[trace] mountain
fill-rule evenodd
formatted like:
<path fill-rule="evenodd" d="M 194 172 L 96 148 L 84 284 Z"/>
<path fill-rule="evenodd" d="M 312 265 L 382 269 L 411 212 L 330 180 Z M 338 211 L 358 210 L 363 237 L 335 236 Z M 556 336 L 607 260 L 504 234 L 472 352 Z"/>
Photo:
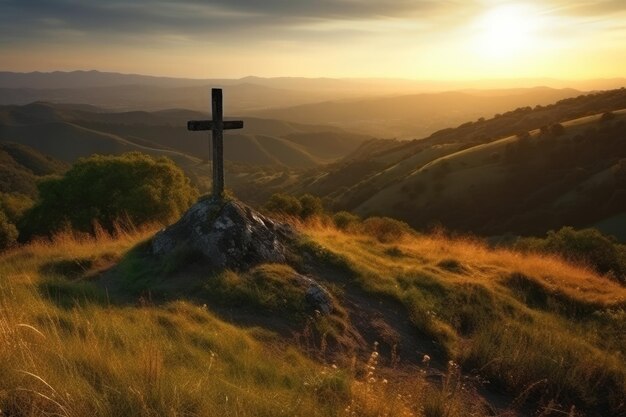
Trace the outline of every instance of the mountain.
<path fill-rule="evenodd" d="M 619 232 L 624 221 L 618 215 L 626 209 L 623 193 L 626 187 L 621 176 L 626 155 L 626 139 L 624 135 L 624 110 L 626 106 L 626 89 L 621 89 L 566 99 L 552 105 L 533 108 L 521 108 L 501 114 L 494 118 L 465 123 L 455 128 L 444 129 L 426 138 L 412 141 L 375 141 L 366 143 L 352 155 L 320 172 L 305 177 L 292 188 L 293 192 L 310 192 L 334 201 L 335 208 L 355 211 L 362 215 L 386 215 L 402 219 L 421 229 L 436 225 L 487 235 L 508 233 L 537 234 L 565 225 L 590 226 L 603 222 Z"/>
<path fill-rule="evenodd" d="M 537 87 L 528 89 L 480 90 L 455 91 L 423 94 L 419 94 L 337 101 L 299 105 L 294 107 L 271 109 L 253 112 L 257 116 L 285 120 L 302 123 L 327 124 L 344 128 L 356 132 L 365 133 L 379 137 L 387 137 L 412 138 L 425 136 L 446 127 L 482 117 L 490 117 L 505 110 L 519 107 L 551 104 L 559 100 L 580 95 L 579 91 L 572 89 L 553 89 L 545 87 Z"/>
<path fill-rule="evenodd" d="M 0 88 L 62 89 L 71 88 L 110 87 L 124 85 L 147 85 L 165 87 L 185 87 L 203 85 L 213 85 L 226 86 L 244 83 L 249 83 L 272 88 L 305 91 L 315 91 L 326 90 L 336 92 L 349 92 L 353 94 L 361 90 L 360 95 L 366 95 L 371 92 L 377 94 L 398 94 L 402 92 L 416 92 L 476 89 L 527 88 L 539 85 L 545 85 L 554 88 L 575 88 L 581 90 L 602 90 L 618 88 L 626 84 L 626 78 L 579 80 L 563 80 L 548 78 L 494 79 L 449 81 L 378 78 L 348 78 L 264 77 L 250 76 L 238 79 L 220 78 L 199 78 L 195 79 L 106 72 L 93 70 L 89 71 L 75 71 L 31 72 L 27 73 L 0 71 Z"/>

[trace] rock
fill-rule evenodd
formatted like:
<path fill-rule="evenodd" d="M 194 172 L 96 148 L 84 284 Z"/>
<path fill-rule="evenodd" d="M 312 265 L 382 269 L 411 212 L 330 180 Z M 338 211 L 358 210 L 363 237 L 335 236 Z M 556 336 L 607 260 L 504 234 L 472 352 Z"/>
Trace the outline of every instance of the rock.
<path fill-rule="evenodd" d="M 326 315 L 330 314 L 333 310 L 333 304 L 332 297 L 328 290 L 327 290 L 313 279 L 302 275 L 298 275 L 297 278 L 301 285 L 306 288 L 305 295 L 305 300 L 311 308 L 320 312 L 321 314 Z"/>
<path fill-rule="evenodd" d="M 164 255 L 182 247 L 197 251 L 205 256 L 211 265 L 216 268 L 245 269 L 260 263 L 284 263 L 287 259 L 289 242 L 296 238 L 296 233 L 289 225 L 277 222 L 266 217 L 240 202 L 232 200 L 226 201 L 216 201 L 210 198 L 206 198 L 193 205 L 178 222 L 158 232 L 152 239 L 151 248 L 154 255 Z"/>

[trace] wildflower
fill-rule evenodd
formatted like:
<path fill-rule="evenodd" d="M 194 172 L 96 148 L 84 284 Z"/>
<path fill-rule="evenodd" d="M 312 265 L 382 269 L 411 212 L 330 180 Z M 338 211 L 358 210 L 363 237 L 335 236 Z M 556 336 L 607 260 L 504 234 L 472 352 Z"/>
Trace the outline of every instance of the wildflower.
<path fill-rule="evenodd" d="M 331 368 L 333 369 L 337 369 L 337 365 L 336 364 L 332 364 Z"/>
<path fill-rule="evenodd" d="M 428 365 L 431 359 L 431 357 L 429 355 L 425 354 L 422 359 L 422 363 L 426 365 Z"/>
<path fill-rule="evenodd" d="M 368 382 L 373 384 L 374 382 L 375 384 L 376 380 L 374 377 L 370 377 L 372 378 L 369 378 Z"/>
<path fill-rule="evenodd" d="M 388 380 L 386 379 L 384 379 L 382 380 L 383 384 L 387 384 L 388 382 Z"/>
<path fill-rule="evenodd" d="M 373 358 L 377 358 L 379 354 L 377 354 L 379 353 L 375 351 L 374 352 L 373 351 L 371 355 Z"/>

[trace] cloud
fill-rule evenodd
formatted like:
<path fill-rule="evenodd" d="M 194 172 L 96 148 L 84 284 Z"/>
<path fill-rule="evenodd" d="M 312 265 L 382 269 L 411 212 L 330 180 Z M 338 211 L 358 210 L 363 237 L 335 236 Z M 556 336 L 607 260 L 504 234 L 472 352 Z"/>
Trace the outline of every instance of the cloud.
<path fill-rule="evenodd" d="M 202 1 L 198 0 L 167 1 L 149 0 L 121 1 L 117 0 L 0 0 L 0 43 L 27 43 L 34 40 L 64 39 L 69 32 L 75 38 L 83 36 L 87 39 L 104 41 L 108 39 L 127 37 L 129 42 L 158 34 L 192 40 L 223 39 L 247 40 L 251 42 L 262 39 L 286 40 L 300 29 L 306 31 L 312 27 L 323 27 L 319 22 L 334 21 L 343 21 L 342 34 L 362 34 L 364 29 L 360 22 L 384 19 L 401 19 L 412 18 L 426 20 L 450 11 L 451 2 L 430 0 L 219 0 Z"/>

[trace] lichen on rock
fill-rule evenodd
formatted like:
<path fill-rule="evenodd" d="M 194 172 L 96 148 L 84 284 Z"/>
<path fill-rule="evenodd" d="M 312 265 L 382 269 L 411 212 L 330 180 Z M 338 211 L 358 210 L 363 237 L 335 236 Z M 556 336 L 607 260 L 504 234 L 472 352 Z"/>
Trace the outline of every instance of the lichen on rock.
<path fill-rule="evenodd" d="M 260 263 L 283 263 L 287 261 L 289 244 L 295 239 L 296 233 L 291 226 L 273 220 L 257 212 L 241 202 L 234 200 L 216 200 L 206 197 L 191 207 L 178 222 L 158 232 L 151 241 L 152 254 L 165 255 L 181 247 L 186 247 L 202 254 L 213 268 L 245 269 Z"/>

